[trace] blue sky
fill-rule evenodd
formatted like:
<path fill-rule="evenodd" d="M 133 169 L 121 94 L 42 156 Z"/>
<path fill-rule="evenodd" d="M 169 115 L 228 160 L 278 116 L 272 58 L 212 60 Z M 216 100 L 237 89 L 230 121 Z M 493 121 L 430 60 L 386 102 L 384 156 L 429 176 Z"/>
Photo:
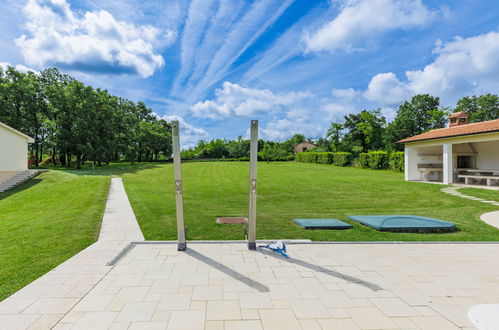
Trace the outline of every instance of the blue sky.
<path fill-rule="evenodd" d="M 161 118 L 181 120 L 184 145 L 191 145 L 200 139 L 231 138 L 246 134 L 250 119 L 260 119 L 261 137 L 280 141 L 297 132 L 313 138 L 322 137 L 332 121 L 341 120 L 345 114 L 380 107 L 390 120 L 400 103 L 418 93 L 428 93 L 440 97 L 444 106 L 454 106 L 456 100 L 465 95 L 499 92 L 499 9 L 495 0 L 456 0 L 452 1 L 406 0 L 161 0 L 140 1 L 136 0 L 45 0 L 1 1 L 0 26 L 0 65 L 10 64 L 24 70 L 30 69 L 38 71 L 48 67 L 56 67 L 95 87 L 105 88 L 114 94 L 147 103 Z"/>

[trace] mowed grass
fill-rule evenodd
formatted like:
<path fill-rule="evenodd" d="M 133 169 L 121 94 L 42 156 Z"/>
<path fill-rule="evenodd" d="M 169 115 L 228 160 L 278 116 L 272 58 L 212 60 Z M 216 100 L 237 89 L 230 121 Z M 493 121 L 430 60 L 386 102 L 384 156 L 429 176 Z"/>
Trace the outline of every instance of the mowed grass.
<path fill-rule="evenodd" d="M 476 197 L 491 201 L 495 201 L 499 202 L 499 191 L 497 190 L 493 190 L 474 188 L 462 188 L 458 190 L 461 192 L 461 193 Z"/>
<path fill-rule="evenodd" d="M 0 194 L 0 301 L 4 299 L 21 288 L 44 274 L 96 241 L 99 231 L 108 191 L 110 176 L 96 176 L 78 175 L 63 171 L 50 171 L 41 175 L 14 189 Z"/>
<path fill-rule="evenodd" d="M 440 185 L 405 182 L 401 173 L 324 165 L 289 162 L 271 163 L 260 162 L 259 166 L 257 220 L 257 239 L 289 238 L 335 241 L 377 241 L 381 240 L 398 241 L 499 241 L 499 230 L 480 221 L 479 214 L 498 209 L 489 205 L 452 196 L 442 193 Z M 248 216 L 249 163 L 244 162 L 183 163 L 185 220 L 187 228 L 187 240 L 222 240 L 243 239 L 242 227 L 238 225 L 217 225 L 215 219 L 219 216 Z M 151 168 L 125 174 L 123 178 L 128 195 L 146 239 L 151 240 L 176 240 L 175 197 L 173 178 L 173 168 L 171 164 L 162 164 Z M 459 230 L 451 233 L 431 234 L 380 232 L 348 220 L 347 215 L 372 215 L 377 214 L 407 214 L 433 217 L 456 223 Z M 352 224 L 354 228 L 347 230 L 305 230 L 292 223 L 293 218 L 336 218 Z"/>

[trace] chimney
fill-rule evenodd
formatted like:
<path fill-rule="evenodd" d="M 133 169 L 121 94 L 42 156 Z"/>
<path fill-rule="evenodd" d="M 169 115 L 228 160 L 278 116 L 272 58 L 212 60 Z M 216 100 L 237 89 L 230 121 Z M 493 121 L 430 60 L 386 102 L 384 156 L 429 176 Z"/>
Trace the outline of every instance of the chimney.
<path fill-rule="evenodd" d="M 461 112 L 456 112 L 452 113 L 449 117 L 450 123 L 450 127 L 451 127 L 469 124 L 468 123 L 468 114 L 464 111 L 459 111 Z"/>

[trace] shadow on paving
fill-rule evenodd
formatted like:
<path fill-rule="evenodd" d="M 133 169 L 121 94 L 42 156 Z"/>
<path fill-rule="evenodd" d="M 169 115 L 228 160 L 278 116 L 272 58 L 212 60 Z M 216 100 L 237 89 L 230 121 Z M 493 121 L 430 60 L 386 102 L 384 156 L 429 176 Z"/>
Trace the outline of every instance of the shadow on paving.
<path fill-rule="evenodd" d="M 256 289 L 260 292 L 270 292 L 269 288 L 261 283 L 257 282 L 242 274 L 214 260 L 209 257 L 198 252 L 190 248 L 188 248 L 185 253 L 194 258 L 210 266 L 215 268 L 220 271 L 236 280 L 237 280 L 244 284 Z"/>
<path fill-rule="evenodd" d="M 314 271 L 326 274 L 338 278 L 343 279 L 351 283 L 357 284 L 365 287 L 375 291 L 385 290 L 376 284 L 362 280 L 358 278 L 340 273 L 336 271 L 304 261 L 291 257 L 287 258 L 272 252 L 259 248 L 260 252 L 265 255 L 271 256 L 280 260 L 284 261 L 304 267 Z"/>

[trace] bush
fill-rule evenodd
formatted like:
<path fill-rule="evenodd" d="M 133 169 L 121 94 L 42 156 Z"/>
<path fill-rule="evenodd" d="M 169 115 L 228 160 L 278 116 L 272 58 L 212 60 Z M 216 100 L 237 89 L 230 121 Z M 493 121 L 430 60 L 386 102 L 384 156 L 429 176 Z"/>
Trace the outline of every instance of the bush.
<path fill-rule="evenodd" d="M 301 152 L 296 154 L 295 160 L 299 162 L 315 163 L 324 164 L 331 164 L 333 163 L 333 159 L 334 157 L 332 152 Z"/>
<path fill-rule="evenodd" d="M 404 172 L 405 162 L 404 156 L 404 152 L 393 152 L 390 154 L 389 167 L 390 169 L 401 172 Z"/>
<path fill-rule="evenodd" d="M 377 169 L 385 169 L 389 168 L 389 154 L 385 151 L 372 151 L 367 153 L 361 153 L 359 156 L 359 160 L 360 166 L 364 168 Z"/>
<path fill-rule="evenodd" d="M 369 154 L 367 153 L 360 153 L 359 156 L 358 160 L 358 164 L 363 168 L 369 168 L 369 158 L 368 160 Z"/>
<path fill-rule="evenodd" d="M 333 164 L 337 166 L 349 166 L 352 160 L 352 154 L 348 152 L 337 152 L 333 154 Z"/>

